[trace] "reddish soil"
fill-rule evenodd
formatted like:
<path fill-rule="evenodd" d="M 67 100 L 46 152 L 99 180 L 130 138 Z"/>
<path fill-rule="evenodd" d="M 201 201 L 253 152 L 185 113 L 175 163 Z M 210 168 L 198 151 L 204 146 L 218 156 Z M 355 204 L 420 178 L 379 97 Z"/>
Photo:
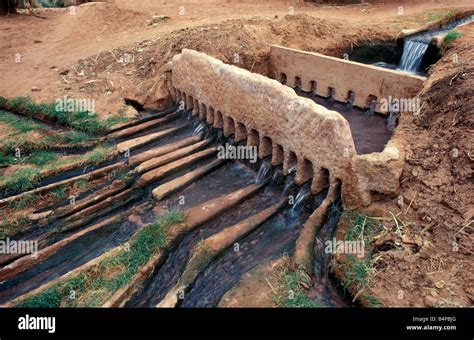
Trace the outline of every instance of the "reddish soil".
<path fill-rule="evenodd" d="M 26 14 L 11 15 L 0 19 L 0 96 L 30 95 L 37 101 L 51 101 L 62 96 L 96 98 L 98 115 L 105 116 L 124 109 L 123 98 L 131 98 L 149 106 L 163 106 L 168 100 L 161 75 L 164 65 L 183 48 L 190 48 L 205 52 L 222 60 L 264 74 L 268 74 L 268 52 L 271 45 L 276 44 L 338 56 L 355 45 L 366 41 L 395 39 L 403 29 L 415 29 L 429 25 L 428 14 L 445 12 L 450 2 L 404 5 L 404 16 L 397 15 L 397 5 L 376 5 L 325 6 L 310 4 L 294 5 L 295 15 L 289 15 L 286 3 L 187 5 L 185 16 L 178 15 L 178 5 L 157 5 L 152 1 L 118 0 L 113 3 L 90 3 L 75 8 L 75 15 L 71 15 L 68 9 L 42 9 L 36 10 L 45 20 Z M 401 191 L 404 201 L 400 208 L 398 197 L 383 198 L 368 209 L 373 215 L 384 216 L 388 226 L 393 222 L 389 210 L 404 222 L 402 239 L 395 233 L 388 236 L 402 245 L 399 249 L 380 252 L 381 257 L 370 293 L 387 306 L 431 306 L 472 305 L 474 294 L 472 267 L 472 156 L 472 114 L 474 106 L 474 29 L 471 25 L 462 28 L 463 36 L 431 70 L 429 79 L 421 95 L 423 106 L 419 117 L 402 116 L 397 132 L 409 143 L 409 154 L 401 179 Z M 146 24 L 153 14 L 171 17 L 155 26 Z M 456 10 L 465 10 L 472 1 L 458 1 Z M 21 54 L 21 63 L 15 63 L 16 53 Z M 453 63 L 454 52 L 460 62 Z M 42 89 L 32 92 L 34 85 Z M 399 291 L 403 291 L 403 299 L 399 298 Z M 127 61 L 127 53 L 134 58 Z M 240 61 L 235 62 L 236 53 Z"/>
<path fill-rule="evenodd" d="M 474 85 L 474 23 L 459 29 L 463 36 L 431 70 L 429 80 L 420 94 L 422 109 L 419 117 L 403 116 L 396 133 L 405 137 L 409 144 L 409 153 L 401 178 L 401 194 L 404 198 L 402 207 L 397 207 L 398 198 L 386 203 L 384 209 L 396 214 L 402 212 L 399 218 L 407 223 L 403 231 L 406 235 L 406 240 L 416 240 L 422 247 L 407 247 L 402 251 L 388 252 L 382 263 L 384 269 L 377 278 L 373 293 L 384 296 L 384 303 L 388 305 L 443 306 L 472 306 L 474 299 L 474 278 L 472 269 L 473 229 L 473 203 L 472 169 L 474 152 L 472 143 L 473 137 Z M 402 300 L 398 298 L 398 290 L 404 291 L 406 297 Z"/>
<path fill-rule="evenodd" d="M 299 4 L 294 6 L 294 15 L 288 15 L 289 9 L 286 3 L 185 5 L 185 16 L 179 16 L 179 5 L 161 5 L 148 1 L 117 1 L 113 3 L 87 3 L 75 8 L 74 16 L 69 9 L 37 9 L 38 14 L 48 19 L 44 20 L 26 14 L 9 16 L 0 21 L 1 50 L 0 69 L 4 81 L 0 84 L 0 94 L 6 96 L 29 95 L 40 101 L 49 101 L 65 96 L 96 99 L 98 114 L 104 116 L 116 112 L 123 107 L 123 98 L 133 98 L 151 106 L 163 105 L 164 92 L 160 69 L 183 48 L 190 48 L 202 51 L 228 62 L 233 62 L 235 53 L 239 55 L 239 66 L 261 73 L 267 74 L 267 56 L 271 43 L 338 56 L 356 44 L 375 39 L 389 40 L 399 36 L 401 29 L 418 28 L 427 25 L 427 13 L 441 13 L 446 11 L 446 4 L 406 4 L 403 16 L 397 15 L 397 5 L 377 5 L 325 6 L 310 4 Z M 154 14 L 167 16 L 172 19 L 151 26 L 146 23 Z M 15 57 L 18 52 L 21 56 L 21 63 L 15 63 Z M 125 53 L 133 55 L 133 62 L 128 62 Z M 34 86 L 40 87 L 42 91 L 32 92 Z M 469 1 L 459 3 L 466 6 Z M 119 62 L 124 56 L 126 62 Z"/>

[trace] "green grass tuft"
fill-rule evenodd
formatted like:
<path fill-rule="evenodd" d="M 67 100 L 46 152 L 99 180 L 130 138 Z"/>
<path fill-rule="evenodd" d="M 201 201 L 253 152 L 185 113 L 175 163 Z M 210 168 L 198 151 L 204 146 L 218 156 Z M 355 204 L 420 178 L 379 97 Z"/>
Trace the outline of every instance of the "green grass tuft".
<path fill-rule="evenodd" d="M 7 108 L 13 111 L 21 113 L 31 117 L 43 115 L 52 121 L 56 122 L 60 125 L 70 127 L 88 134 L 97 135 L 105 132 L 112 126 L 118 123 L 129 121 L 130 118 L 125 117 L 120 113 L 116 116 L 111 116 L 104 120 L 100 120 L 96 114 L 87 111 L 71 112 L 59 109 L 56 103 L 34 103 L 31 97 L 23 96 L 8 99 L 1 97 L 0 108 Z"/>
<path fill-rule="evenodd" d="M 4 181 L 3 189 L 6 194 L 21 192 L 29 189 L 33 187 L 39 183 L 40 177 L 40 172 L 38 169 L 26 168 L 27 169 L 22 169 L 9 176 L 0 176 L 0 181 Z"/>
<path fill-rule="evenodd" d="M 6 124 L 15 131 L 11 134 L 25 133 L 36 130 L 43 129 L 41 125 L 28 118 L 24 117 L 19 117 L 13 114 L 0 110 L 0 121 Z"/>
<path fill-rule="evenodd" d="M 84 155 L 85 160 L 88 164 L 92 164 L 96 165 L 101 163 L 105 161 L 109 156 L 110 152 L 110 148 L 102 147 L 98 147 Z"/>
<path fill-rule="evenodd" d="M 296 270 L 292 270 L 289 265 L 289 263 L 284 263 L 278 270 L 278 285 L 276 294 L 274 294 L 272 298 L 274 302 L 283 307 L 290 308 L 316 308 L 325 307 L 325 306 L 310 299 L 302 285 L 303 283 L 310 284 L 308 281 L 309 277 L 302 271 Z"/>
<path fill-rule="evenodd" d="M 120 116 L 112 116 L 107 118 L 103 121 L 103 125 L 107 130 L 111 128 L 113 126 L 120 123 L 124 123 L 129 121 L 133 119 L 131 118 L 122 116 L 118 115 Z"/>
<path fill-rule="evenodd" d="M 456 31 L 450 31 L 444 38 L 444 42 L 447 44 L 449 44 L 453 42 L 455 40 L 462 36 L 462 34 Z"/>
<path fill-rule="evenodd" d="M 62 200 L 66 198 L 66 192 L 67 188 L 64 186 L 60 186 L 62 187 L 58 187 L 51 190 L 50 193 L 57 198 L 57 199 Z"/>
<path fill-rule="evenodd" d="M 62 136 L 60 136 L 60 141 L 61 143 L 70 144 L 78 144 L 83 143 L 89 140 L 90 136 L 86 133 L 72 130 Z"/>
<path fill-rule="evenodd" d="M 19 199 L 12 201 L 9 206 L 12 208 L 18 208 L 22 209 L 27 207 L 31 205 L 37 201 L 41 198 L 41 196 L 36 194 L 28 194 Z"/>
<path fill-rule="evenodd" d="M 116 255 L 104 259 L 91 269 L 59 282 L 53 286 L 37 294 L 17 303 L 17 307 L 27 308 L 44 307 L 48 308 L 64 306 L 71 307 L 98 307 L 118 289 L 124 286 L 139 271 L 142 266 L 166 244 L 166 232 L 168 227 L 175 223 L 180 223 L 184 221 L 184 215 L 178 211 L 171 211 L 164 216 L 139 231 L 129 240 L 128 245 Z"/>
<path fill-rule="evenodd" d="M 383 224 L 364 214 L 352 211 L 343 213 L 343 218 L 349 223 L 344 237 L 345 241 L 363 241 L 365 246 L 365 255 L 361 257 L 350 254 L 346 254 L 344 260 L 338 260 L 331 263 L 331 266 L 336 266 L 340 268 L 344 274 L 343 288 L 346 292 L 350 286 L 358 290 L 369 287 L 371 278 L 375 272 L 373 256 L 372 245 L 375 236 L 379 235 L 383 229 Z M 358 298 L 365 298 L 369 305 L 375 307 L 381 304 L 373 297 L 365 293 Z"/>
<path fill-rule="evenodd" d="M 43 166 L 50 163 L 55 161 L 58 157 L 56 153 L 48 151 L 39 151 L 32 154 L 28 162 L 37 166 Z"/>

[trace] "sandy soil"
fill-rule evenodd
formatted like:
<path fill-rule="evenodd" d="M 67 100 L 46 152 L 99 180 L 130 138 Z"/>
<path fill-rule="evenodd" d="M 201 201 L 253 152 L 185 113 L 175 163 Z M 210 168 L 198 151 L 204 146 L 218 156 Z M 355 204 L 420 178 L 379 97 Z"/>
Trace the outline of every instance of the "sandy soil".
<path fill-rule="evenodd" d="M 105 117 L 123 108 L 123 98 L 131 98 L 150 106 L 163 106 L 167 100 L 161 72 L 165 64 L 184 47 L 205 52 L 223 60 L 262 74 L 268 74 L 267 55 L 271 43 L 338 56 L 354 46 L 369 40 L 391 40 L 400 35 L 402 29 L 415 29 L 429 25 L 426 19 L 429 14 L 445 12 L 449 3 L 404 5 L 404 16 L 397 15 L 397 5 L 383 5 L 320 6 L 308 4 L 294 5 L 295 15 L 288 15 L 287 4 L 228 4 L 186 5 L 184 16 L 179 16 L 177 5 L 156 5 L 152 1 L 116 0 L 115 3 L 91 3 L 76 7 L 74 15 L 67 9 L 42 9 L 37 11 L 45 20 L 26 14 L 12 15 L 0 19 L 0 96 L 30 95 L 39 101 L 51 101 L 64 96 L 96 99 L 98 114 Z M 421 117 L 402 117 L 397 133 L 403 136 L 410 144 L 410 154 L 401 179 L 403 202 L 413 202 L 407 210 L 407 204 L 399 208 L 397 197 L 374 204 L 369 210 L 389 217 L 388 211 L 400 213 L 407 225 L 404 231 L 409 238 L 420 240 L 421 248 L 415 252 L 412 247 L 385 252 L 371 293 L 386 305 L 471 305 L 473 300 L 472 271 L 472 185 L 472 130 L 474 51 L 473 43 L 474 31 L 472 25 L 463 29 L 464 36 L 431 71 L 431 76 L 422 93 L 423 108 Z M 155 26 L 146 22 L 155 14 L 171 17 Z M 457 10 L 466 9 L 472 1 L 458 1 Z M 458 54 L 460 63 L 452 63 L 453 52 Z M 400 289 L 404 291 L 404 299 L 398 299 Z M 20 63 L 15 60 L 17 53 L 22 57 Z M 41 91 L 32 91 L 32 87 L 39 87 Z"/>
<path fill-rule="evenodd" d="M 133 98 L 149 105 L 160 105 L 163 93 L 158 75 L 162 66 L 184 47 L 197 49 L 227 61 L 234 61 L 234 54 L 239 54 L 240 66 L 266 74 L 266 54 L 271 44 L 277 43 L 287 46 L 339 56 L 353 45 L 369 39 L 392 39 L 400 34 L 401 29 L 417 28 L 427 24 L 424 20 L 428 12 L 442 12 L 446 4 L 405 5 L 403 16 L 397 15 L 397 5 L 380 6 L 355 5 L 347 6 L 318 6 L 311 4 L 299 4 L 294 6 L 294 15 L 289 15 L 288 5 L 280 3 L 252 4 L 230 4 L 186 5 L 184 16 L 179 15 L 179 7 L 175 5 L 159 5 L 150 1 L 117 1 L 113 3 L 88 3 L 74 8 L 74 13 L 69 9 L 41 9 L 37 12 L 48 19 L 44 20 L 28 15 L 12 15 L 0 21 L 1 52 L 0 57 L 0 71 L 2 78 L 0 93 L 5 96 L 30 95 L 41 101 L 53 100 L 63 96 L 96 98 L 98 114 L 105 115 L 116 112 L 122 105 L 123 98 Z M 172 19 L 151 26 L 146 22 L 155 14 L 168 16 Z M 21 56 L 20 63 L 15 62 L 17 53 Z M 41 91 L 31 91 L 32 87 L 40 87 Z"/>
<path fill-rule="evenodd" d="M 405 137 L 409 143 L 409 154 L 401 178 L 403 205 L 398 199 L 385 203 L 384 209 L 398 214 L 406 224 L 403 231 L 406 240 L 410 240 L 420 245 L 420 249 L 408 247 L 402 251 L 388 252 L 383 262 L 383 269 L 376 281 L 375 292 L 381 295 L 385 289 L 384 302 L 389 305 L 442 306 L 472 306 L 474 299 L 474 278 L 472 267 L 474 201 L 472 193 L 473 137 L 474 85 L 474 23 L 459 29 L 463 36 L 447 54 L 431 70 L 430 77 L 421 94 L 422 109 L 419 117 L 403 116 L 396 133 Z M 409 298 L 399 299 L 398 291 L 409 291 Z"/>

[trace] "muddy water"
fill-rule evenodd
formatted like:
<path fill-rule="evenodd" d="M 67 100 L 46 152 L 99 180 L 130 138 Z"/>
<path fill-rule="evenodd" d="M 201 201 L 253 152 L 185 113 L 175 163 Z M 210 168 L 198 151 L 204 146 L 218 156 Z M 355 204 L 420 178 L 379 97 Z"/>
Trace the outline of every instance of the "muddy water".
<path fill-rule="evenodd" d="M 162 266 L 157 267 L 142 291 L 133 298 L 129 305 L 143 307 L 156 305 L 176 283 L 183 271 L 188 259 L 190 251 L 198 242 L 254 214 L 276 202 L 279 197 L 270 190 L 263 190 L 244 201 L 234 208 L 224 213 L 185 236 L 176 247 L 171 250 Z M 246 186 L 253 182 L 255 174 L 240 163 L 229 163 L 228 165 L 209 175 L 201 181 L 196 183 L 183 192 L 177 194 L 178 197 L 185 197 L 188 205 L 192 206 L 226 194 Z"/>
<path fill-rule="evenodd" d="M 84 174 L 89 173 L 93 171 L 118 162 L 126 160 L 125 155 L 118 155 L 118 156 L 94 166 L 90 165 L 79 167 L 69 171 L 66 171 L 56 175 L 50 176 L 41 180 L 38 185 L 34 187 L 34 188 L 50 184 Z M 136 149 L 131 152 L 131 156 L 155 147 L 176 141 L 192 134 L 192 129 L 191 122 L 189 122 L 189 127 L 179 131 L 176 133 Z M 161 125 L 151 131 L 155 132 L 178 126 L 183 124 L 183 119 L 176 119 L 171 122 Z M 136 138 L 139 134 L 134 135 L 124 139 L 129 139 Z M 0 198 L 4 198 L 12 195 L 13 194 L 6 195 L 0 194 Z M 148 129 L 145 134 L 152 133 Z M 177 111 L 172 111 L 167 114 L 172 114 Z M 109 143 L 109 145 L 113 145 L 113 143 Z"/>
<path fill-rule="evenodd" d="M 348 122 L 350 126 L 356 150 L 358 154 L 366 154 L 374 152 L 381 152 L 386 144 L 390 139 L 392 135 L 392 131 L 387 127 L 386 116 L 376 113 L 369 116 L 365 110 L 355 107 L 348 108 L 348 107 L 345 103 L 335 102 L 323 97 L 313 95 L 298 89 L 297 94 L 314 100 L 317 104 L 321 105 L 328 109 L 340 113 Z"/>
<path fill-rule="evenodd" d="M 294 244 L 304 222 L 322 198 L 318 197 L 307 197 L 305 186 L 297 188 L 293 186 L 291 192 L 310 201 L 301 200 L 300 208 L 288 207 L 276 215 L 238 242 L 240 248 L 237 252 L 232 248 L 227 250 L 204 271 L 197 278 L 186 294 L 186 299 L 180 303 L 182 307 L 203 307 L 216 306 L 223 294 L 227 291 L 249 270 L 271 258 L 293 252 Z M 162 265 L 158 266 L 141 291 L 130 302 L 129 306 L 155 306 L 176 283 L 182 273 L 187 262 L 190 250 L 200 241 L 266 208 L 280 200 L 285 180 L 280 178 L 280 184 L 270 183 L 258 193 L 194 231 L 186 235 L 169 253 Z M 5 302 L 54 279 L 78 267 L 96 257 L 128 240 L 139 226 L 127 220 L 119 223 L 114 223 L 89 233 L 72 242 L 35 267 L 10 280 L 0 283 L 0 303 Z M 238 162 L 227 162 L 183 189 L 173 194 L 165 200 L 157 203 L 154 209 L 150 207 L 140 214 L 143 223 L 149 223 L 166 208 L 175 207 L 182 210 L 242 188 L 255 181 L 258 165 L 248 166 Z M 133 192 L 135 196 L 118 202 L 109 209 L 105 209 L 91 221 L 79 228 L 82 229 L 118 213 L 128 211 L 139 204 L 152 200 L 151 190 L 161 184 L 211 162 L 214 156 L 187 167 Z M 188 124 L 186 128 L 170 136 L 132 151 L 132 156 L 154 147 L 174 142 L 192 135 L 197 125 L 197 120 L 184 117 Z M 48 231 L 63 227 L 60 220 L 49 225 L 34 229 L 23 235 L 21 239 L 33 239 Z M 317 281 L 321 289 L 316 296 L 330 305 L 337 305 L 326 280 Z M 59 233 L 48 236 L 46 244 L 51 244 L 79 230 Z M 276 168 L 261 168 L 261 180 L 274 177 Z M 327 278 L 327 260 L 321 259 L 318 263 L 321 278 Z M 160 130 L 183 124 L 182 118 L 156 128 Z M 335 225 L 330 218 L 322 231 L 331 235 Z M 49 181 L 58 180 L 73 176 L 74 171 L 48 179 Z M 107 164 L 121 160 L 121 155 Z M 92 171 L 93 169 L 77 169 L 76 171 Z M 104 186 L 98 185 L 90 194 Z"/>
<path fill-rule="evenodd" d="M 244 274 L 260 264 L 274 257 L 277 257 L 285 253 L 291 254 L 294 249 L 294 245 L 303 224 L 309 213 L 304 213 L 296 218 L 291 218 L 290 209 L 289 207 L 266 222 L 239 242 L 239 251 L 237 252 L 232 248 L 227 250 L 202 273 L 198 277 L 189 291 L 181 302 L 180 307 L 212 307 L 217 305 L 221 298 L 233 285 L 237 283 Z"/>
<path fill-rule="evenodd" d="M 230 193 L 248 185 L 253 181 L 255 173 L 242 164 L 234 162 L 228 162 L 210 173 L 194 182 L 185 188 L 178 191 L 163 201 L 163 206 L 175 206 L 181 209 L 185 209 L 226 194 Z"/>
<path fill-rule="evenodd" d="M 137 204 L 145 201 L 151 198 L 151 190 L 160 184 L 168 181 L 211 161 L 210 159 L 205 159 L 190 166 L 175 172 L 158 181 L 152 183 L 145 188 L 136 190 L 132 193 L 137 197 L 130 197 L 115 204 L 115 207 L 112 206 L 109 210 L 105 209 L 97 214 L 94 219 L 82 226 L 79 230 L 108 217 L 131 206 L 133 204 Z M 29 229 L 15 235 L 10 238 L 13 240 L 35 240 L 52 231 L 66 226 L 60 220 L 45 226 L 39 226 L 35 224 Z M 174 142 L 192 135 L 193 128 L 191 124 L 188 128 L 176 134 L 167 137 L 151 144 L 132 151 L 131 156 L 135 155 L 154 147 L 163 145 Z M 93 170 L 98 167 L 77 169 L 71 172 L 67 172 L 47 179 L 47 182 L 56 180 L 60 180 L 72 177 L 83 172 L 88 172 Z M 41 246 L 45 246 L 64 238 L 68 234 L 58 233 L 43 242 Z M 108 161 L 104 166 L 111 164 L 118 161 L 123 160 L 124 155 L 120 155 L 113 160 Z M 59 204 L 47 209 L 55 208 L 69 204 L 69 200 L 66 200 Z M 95 187 L 92 191 L 89 191 L 89 196 L 104 186 L 100 185 Z M 134 180 L 131 178 L 130 186 Z M 72 232 L 77 232 L 77 229 Z M 110 180 L 105 182 L 111 182 Z"/>
<path fill-rule="evenodd" d="M 0 283 L 0 303 L 4 303 L 16 297 L 40 286 L 80 266 L 127 241 L 139 226 L 129 221 L 123 221 L 118 223 L 114 223 L 89 233 L 63 247 L 59 251 L 30 269 L 5 282 Z"/>
<path fill-rule="evenodd" d="M 13 279 L 0 284 L 0 303 L 5 302 L 52 280 L 84 264 L 98 256 L 128 240 L 138 226 L 128 221 L 123 221 L 118 223 L 110 224 L 100 229 L 89 233 L 72 242 L 35 267 L 19 275 Z M 234 163 L 227 163 L 226 165 L 215 170 L 220 176 L 215 176 L 221 181 L 214 181 L 211 174 L 203 178 L 193 185 L 182 192 L 170 197 L 169 202 L 158 203 L 163 206 L 169 203 L 173 203 L 179 196 L 184 195 L 188 191 L 193 194 L 187 195 L 186 205 L 195 205 L 210 199 L 219 194 L 216 190 L 220 188 L 222 193 L 228 193 L 248 184 L 253 180 L 253 173 L 241 165 Z M 124 211 L 128 211 L 141 202 L 149 199 L 148 191 L 152 190 L 155 184 L 146 187 L 140 200 L 130 205 L 122 207 L 103 216 L 98 221 Z M 139 214 L 143 224 L 151 223 L 155 217 L 150 207 Z M 198 164 L 178 172 L 161 181 L 166 181 L 193 169 L 200 165 Z M 66 234 L 53 236 L 48 243 L 58 240 L 68 235 Z M 240 180 L 229 182 L 229 177 L 240 175 Z M 41 234 L 39 230 L 29 235 L 32 238 Z M 50 229 L 61 222 L 59 221 L 46 229 Z M 227 177 L 222 176 L 227 173 Z M 215 194 L 208 194 L 214 192 Z"/>
<path fill-rule="evenodd" d="M 331 241 L 335 234 L 336 229 L 342 210 L 340 202 L 339 201 L 329 207 L 327 214 L 325 223 L 318 232 L 314 246 L 314 270 L 315 276 L 314 285 L 307 295 L 311 298 L 319 305 L 330 307 L 343 307 L 347 305 L 341 298 L 329 280 L 329 267 L 331 254 L 326 252 L 326 241 Z"/>

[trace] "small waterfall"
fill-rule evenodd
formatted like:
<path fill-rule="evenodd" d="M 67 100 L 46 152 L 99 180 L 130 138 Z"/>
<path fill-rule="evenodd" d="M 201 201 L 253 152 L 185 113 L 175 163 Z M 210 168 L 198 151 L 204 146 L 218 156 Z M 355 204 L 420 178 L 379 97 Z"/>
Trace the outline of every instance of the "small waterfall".
<path fill-rule="evenodd" d="M 277 168 L 279 169 L 276 169 L 272 177 L 270 184 L 271 186 L 276 185 L 282 181 L 283 177 L 283 172 L 281 168 Z"/>
<path fill-rule="evenodd" d="M 192 111 L 183 111 L 184 114 L 187 120 L 189 121 L 193 119 Z"/>
<path fill-rule="evenodd" d="M 201 122 L 202 123 L 199 123 L 193 132 L 193 135 L 197 135 L 201 133 L 202 132 L 206 132 L 207 128 L 208 128 L 206 124 Z"/>
<path fill-rule="evenodd" d="M 268 161 L 264 161 L 261 165 L 255 179 L 255 183 L 263 183 L 269 176 L 271 168 L 271 163 Z"/>
<path fill-rule="evenodd" d="M 294 164 L 290 166 L 288 170 L 288 174 L 291 174 L 295 172 L 296 170 L 296 164 Z"/>
<path fill-rule="evenodd" d="M 402 57 L 400 63 L 399 69 L 403 71 L 416 73 L 420 66 L 422 60 L 429 46 L 429 42 L 407 39 L 404 43 L 404 47 Z"/>
<path fill-rule="evenodd" d="M 387 128 L 391 131 L 393 131 L 395 128 L 397 123 L 398 115 L 399 117 L 398 113 L 391 111 L 390 111 L 389 115 L 386 121 L 387 125 Z"/>
<path fill-rule="evenodd" d="M 372 99 L 369 104 L 369 106 L 366 112 L 365 111 L 365 115 L 369 116 L 373 116 L 375 113 L 377 102 L 375 99 Z"/>
<path fill-rule="evenodd" d="M 294 200 L 293 205 L 291 209 L 291 215 L 294 216 L 298 215 L 298 214 L 304 206 L 305 203 L 310 196 L 311 194 L 309 185 L 306 185 L 302 186 L 298 192 L 298 193 Z"/>
<path fill-rule="evenodd" d="M 287 177 L 285 182 L 283 191 L 282 192 L 282 197 L 285 197 L 289 195 L 291 190 L 293 189 L 295 185 L 294 180 L 295 175 L 294 173 L 290 173 Z"/>

